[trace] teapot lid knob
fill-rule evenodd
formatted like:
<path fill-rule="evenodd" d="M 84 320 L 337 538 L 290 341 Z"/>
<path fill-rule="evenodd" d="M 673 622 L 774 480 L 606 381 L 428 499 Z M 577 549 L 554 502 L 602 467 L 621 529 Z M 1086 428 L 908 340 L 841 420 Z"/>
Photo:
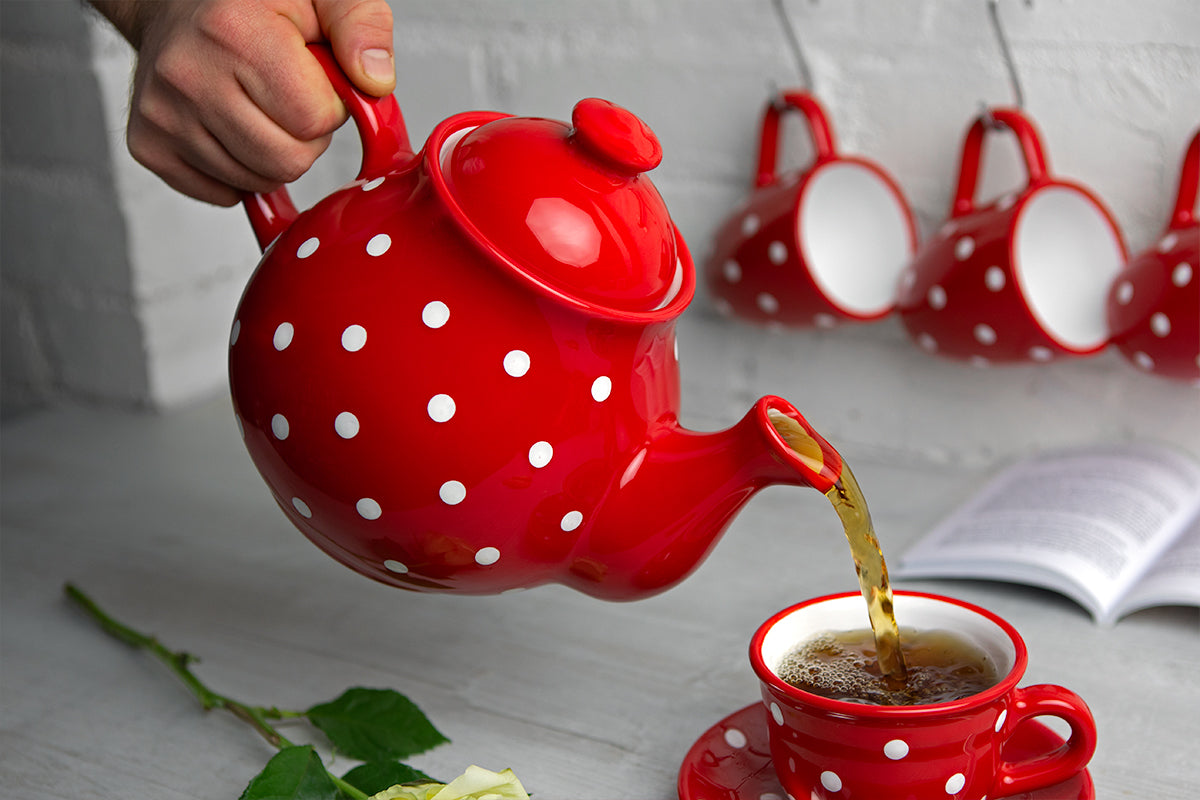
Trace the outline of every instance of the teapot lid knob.
<path fill-rule="evenodd" d="M 632 176 L 649 171 L 658 166 L 662 158 L 662 148 L 655 134 L 641 119 L 622 107 L 603 99 L 589 98 L 577 103 L 573 109 L 571 138 L 585 148 L 589 155 L 621 174 Z"/>

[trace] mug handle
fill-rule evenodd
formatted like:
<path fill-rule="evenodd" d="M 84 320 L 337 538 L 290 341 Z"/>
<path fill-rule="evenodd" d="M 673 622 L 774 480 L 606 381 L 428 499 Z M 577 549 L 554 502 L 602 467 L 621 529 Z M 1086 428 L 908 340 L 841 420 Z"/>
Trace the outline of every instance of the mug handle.
<path fill-rule="evenodd" d="M 1027 187 L 1034 186 L 1048 179 L 1048 164 L 1037 128 L 1030 119 L 1017 109 L 995 108 L 976 118 L 967 133 L 964 141 L 956 190 L 950 214 L 952 218 L 968 214 L 975 210 L 974 199 L 980 168 L 982 146 L 985 134 L 990 130 L 1007 127 L 1017 138 L 1028 176 Z"/>
<path fill-rule="evenodd" d="M 1186 227 L 1197 222 L 1196 208 L 1197 199 L 1200 192 L 1200 130 L 1197 130 L 1186 152 L 1181 171 L 1180 182 L 1177 197 L 1168 230 Z"/>
<path fill-rule="evenodd" d="M 1018 762 L 1001 760 L 990 795 L 1008 796 L 1043 788 L 1063 781 L 1084 769 L 1094 753 L 1096 745 L 1096 730 L 1093 716 L 1083 700 L 1073 692 L 1057 685 L 1042 684 L 1015 689 L 1008 715 L 1002 730 L 1003 737 L 1006 741 L 1023 721 L 1036 716 L 1053 716 L 1065 720 L 1071 728 L 1070 738 L 1056 749 L 1037 757 Z"/>
<path fill-rule="evenodd" d="M 363 152 L 358 180 L 374 175 L 381 175 L 409 161 L 413 155 L 405 124 L 394 94 L 379 98 L 366 95 L 355 88 L 338 65 L 330 47 L 323 43 L 311 43 L 307 48 L 321 65 L 339 97 L 345 105 L 358 130 Z M 261 250 L 265 250 L 275 238 L 290 226 L 299 214 L 285 186 L 268 193 L 247 193 L 243 198 L 243 204 Z"/>
<path fill-rule="evenodd" d="M 762 122 L 758 163 L 755 186 L 759 188 L 772 184 L 777 180 L 776 167 L 779 145 L 779 125 L 783 113 L 792 110 L 799 110 L 807 121 L 815 153 L 814 164 L 836 157 L 833 132 L 825 108 L 813 97 L 806 92 L 789 91 L 767 104 Z"/>

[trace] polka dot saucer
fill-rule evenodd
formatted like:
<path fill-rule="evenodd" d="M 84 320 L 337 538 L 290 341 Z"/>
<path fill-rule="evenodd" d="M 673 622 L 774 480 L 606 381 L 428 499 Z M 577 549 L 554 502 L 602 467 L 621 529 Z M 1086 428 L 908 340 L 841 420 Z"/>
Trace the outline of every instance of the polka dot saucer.
<path fill-rule="evenodd" d="M 682 762 L 678 780 L 679 800 L 788 800 L 771 762 L 765 713 L 761 703 L 754 703 L 728 716 L 707 730 L 692 746 Z M 1062 739 L 1051 730 L 1037 721 L 1026 721 L 1006 746 L 1006 756 L 1017 759 L 1046 751 Z M 1095 790 L 1090 774 L 1085 770 L 1066 781 L 1044 789 L 1009 796 L 1004 800 L 1095 800 Z M 841 794 L 820 786 L 813 788 L 810 798 L 795 797 L 791 800 L 838 800 Z"/>

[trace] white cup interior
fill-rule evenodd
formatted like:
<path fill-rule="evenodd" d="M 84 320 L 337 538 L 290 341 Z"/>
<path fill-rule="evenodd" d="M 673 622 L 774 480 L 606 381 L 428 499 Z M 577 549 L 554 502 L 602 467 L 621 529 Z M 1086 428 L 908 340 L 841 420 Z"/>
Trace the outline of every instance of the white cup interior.
<path fill-rule="evenodd" d="M 915 628 L 919 630 L 949 630 L 979 647 L 996 665 L 998 675 L 1005 676 L 1012 670 L 1016 657 L 1016 650 L 1006 631 L 992 620 L 965 607 L 928 597 L 898 594 L 894 598 L 895 617 L 901 628 Z M 776 674 L 782 659 L 799 644 L 822 632 L 851 630 L 868 628 L 870 624 L 864 599 L 859 595 L 848 595 L 802 607 L 778 621 L 764 637 L 761 649 L 762 658 L 767 667 Z"/>
<path fill-rule="evenodd" d="M 898 277 L 911 258 L 915 243 L 905 203 L 893 188 L 873 170 L 857 162 L 837 161 L 820 166 L 805 186 L 798 210 L 799 249 L 820 288 L 835 304 L 853 313 L 871 315 L 885 313 L 893 304 Z"/>
<path fill-rule="evenodd" d="M 1106 314 L 1107 292 L 1124 261 L 1120 238 L 1112 223 L 1094 201 L 1081 191 L 1069 186 L 1050 186 L 1037 191 L 1020 210 L 1014 236 L 1014 272 L 1034 315 L 1045 330 L 1065 347 L 1078 350 L 1094 349 L 1104 344 L 1108 337 Z"/>

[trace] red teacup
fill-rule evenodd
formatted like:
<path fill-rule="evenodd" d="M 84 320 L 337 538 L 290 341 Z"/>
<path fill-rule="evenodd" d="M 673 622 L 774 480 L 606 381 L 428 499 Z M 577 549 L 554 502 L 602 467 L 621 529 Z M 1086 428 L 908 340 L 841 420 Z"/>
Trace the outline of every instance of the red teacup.
<path fill-rule="evenodd" d="M 1075 183 L 1051 177 L 1041 139 L 1033 123 L 1017 109 L 994 109 L 972 122 L 964 142 L 958 182 L 949 219 L 923 248 L 901 279 L 897 308 L 910 335 L 925 351 L 982 365 L 1004 362 L 1049 361 L 1057 357 L 1095 354 L 1109 343 L 1105 308 L 1108 289 L 1127 257 L 1124 241 L 1111 214 L 1089 190 Z M 1011 131 L 1018 141 L 1028 178 L 1025 188 L 982 206 L 974 199 L 985 135 L 1002 128 Z"/>
<path fill-rule="evenodd" d="M 1196 214 L 1197 195 L 1200 188 L 1200 131 L 1196 132 L 1185 154 L 1175 206 L 1166 229 L 1157 243 L 1131 260 L 1114 281 L 1108 299 L 1108 316 L 1113 342 L 1130 361 L 1141 369 L 1166 377 L 1187 381 L 1200 381 L 1200 221 Z"/>
<path fill-rule="evenodd" d="M 900 626 L 924 630 L 948 630 L 975 643 L 994 661 L 1002 678 L 994 686 L 960 700 L 929 705 L 881 706 L 831 699 L 796 689 L 777 675 L 778 664 L 792 648 L 822 632 L 868 628 L 866 605 L 858 592 L 813 599 L 779 612 L 760 627 L 751 643 L 750 660 L 760 682 L 769 735 L 771 757 L 784 790 L 794 799 L 831 800 L 847 797 L 881 800 L 947 800 L 953 798 L 1009 797 L 1059 783 L 1084 770 L 1094 751 L 1096 740 L 1095 722 L 1086 704 L 1075 693 L 1056 685 L 1017 686 L 1027 666 L 1025 642 L 1011 625 L 989 611 L 957 600 L 923 593 L 896 592 L 895 613 Z M 1039 716 L 1061 717 L 1072 730 L 1066 744 L 1010 762 L 1004 748 L 1020 726 Z"/>
<path fill-rule="evenodd" d="M 916 249 L 917 235 L 911 212 L 897 184 L 880 167 L 860 157 L 838 155 L 827 114 L 819 102 L 806 92 L 785 92 L 779 101 L 770 103 L 764 111 L 755 192 L 718 230 L 704 273 L 718 310 L 759 323 L 804 327 L 831 327 L 838 323 L 872 321 L 893 310 L 896 280 Z M 809 167 L 780 175 L 776 170 L 781 116 L 788 111 L 799 111 L 807 122 L 815 155 Z"/>

